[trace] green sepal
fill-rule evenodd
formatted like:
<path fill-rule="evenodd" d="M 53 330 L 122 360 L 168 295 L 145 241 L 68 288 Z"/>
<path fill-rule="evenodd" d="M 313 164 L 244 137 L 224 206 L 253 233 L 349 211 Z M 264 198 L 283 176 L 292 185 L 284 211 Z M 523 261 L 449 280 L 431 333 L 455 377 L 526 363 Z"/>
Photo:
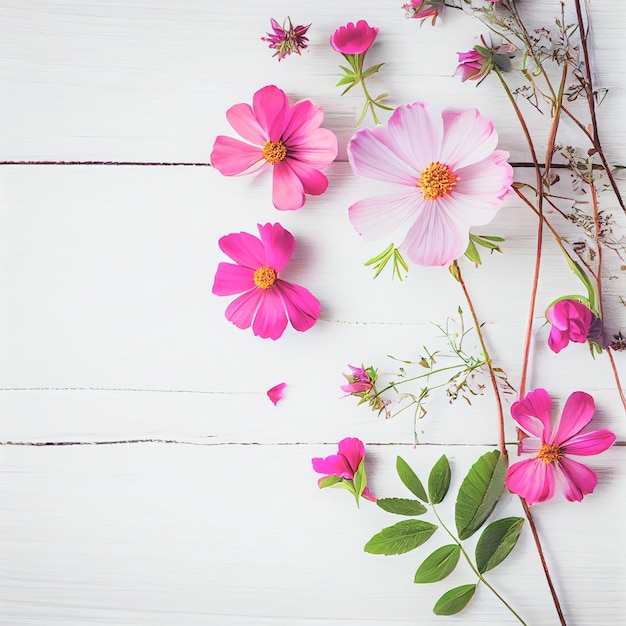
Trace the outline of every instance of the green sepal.
<path fill-rule="evenodd" d="M 477 543 L 475 552 L 477 569 L 482 574 L 494 568 L 502 562 L 509 554 L 516 544 L 520 535 L 524 519 L 517 517 L 510 517 L 495 521 L 488 525 L 483 531 Z"/>
<path fill-rule="evenodd" d="M 477 584 L 469 584 L 457 587 L 446 592 L 435 604 L 433 611 L 436 615 L 445 616 L 457 614 L 467 606 L 472 599 L 475 593 Z"/>
<path fill-rule="evenodd" d="M 364 460 L 362 460 L 354 476 L 353 482 L 355 491 L 355 495 L 358 503 L 359 498 L 362 494 L 366 486 L 367 479 L 365 471 Z"/>
<path fill-rule="evenodd" d="M 418 498 L 424 502 L 428 503 L 428 498 L 425 490 L 420 480 L 412 469 L 402 457 L 398 456 L 396 460 L 396 469 L 399 476 L 404 485 Z"/>
<path fill-rule="evenodd" d="M 457 544 L 451 544 L 440 547 L 436 550 L 424 560 L 417 570 L 415 575 L 414 582 L 418 584 L 437 582 L 446 578 L 455 568 L 459 560 L 461 552 L 461 547 Z"/>
<path fill-rule="evenodd" d="M 362 79 L 364 79 L 373 74 L 379 71 L 379 70 L 384 64 L 385 63 L 381 63 L 371 67 L 364 71 L 362 75 Z"/>
<path fill-rule="evenodd" d="M 404 520 L 382 530 L 371 538 L 364 547 L 364 551 L 372 554 L 393 555 L 406 553 L 416 548 L 426 542 L 438 528 L 436 525 L 420 520 L 411 520 Z"/>
<path fill-rule="evenodd" d="M 333 486 L 339 483 L 343 480 L 340 476 L 335 475 L 331 475 L 323 478 L 317 483 L 320 489 L 328 487 Z"/>
<path fill-rule="evenodd" d="M 415 516 L 424 514 L 428 509 L 419 501 L 405 498 L 385 498 L 383 499 L 378 499 L 376 503 L 380 508 L 390 513 L 408 516 Z"/>
<path fill-rule="evenodd" d="M 428 495 L 432 504 L 437 504 L 443 501 L 449 489 L 451 477 L 451 472 L 449 462 L 446 455 L 442 455 L 433 467 L 429 475 L 428 482 Z"/>

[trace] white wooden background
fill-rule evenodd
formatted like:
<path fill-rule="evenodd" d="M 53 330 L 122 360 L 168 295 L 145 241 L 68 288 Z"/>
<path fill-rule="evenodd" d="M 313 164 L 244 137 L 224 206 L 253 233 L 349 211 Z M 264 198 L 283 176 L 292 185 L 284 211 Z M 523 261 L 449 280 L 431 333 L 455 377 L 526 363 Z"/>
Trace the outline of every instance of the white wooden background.
<path fill-rule="evenodd" d="M 434 108 L 476 106 L 493 120 L 514 161 L 528 161 L 528 153 L 508 102 L 495 80 L 478 87 L 453 77 L 457 50 L 469 50 L 480 25 L 450 10 L 435 28 L 404 18 L 400 0 L 233 3 L 203 0 L 0 0 L 0 160 L 207 162 L 216 134 L 232 134 L 224 112 L 266 84 L 277 84 L 294 100 L 308 97 L 325 108 L 325 125 L 339 136 L 339 158 L 328 170 L 330 189 L 294 213 L 279 213 L 271 206 L 269 179 L 226 178 L 208 167 L 6 165 L 1 167 L 0 372 L 0 622 L 4 625 L 244 625 L 516 623 L 484 588 L 461 616 L 437 619 L 430 608 L 445 589 L 473 580 L 461 566 L 446 582 L 418 587 L 411 582 L 418 563 L 441 541 L 401 557 L 376 557 L 361 550 L 372 534 L 398 520 L 366 502 L 358 510 L 346 491 L 318 491 L 309 458 L 331 454 L 340 438 L 357 435 L 367 443 L 370 486 L 378 496 L 405 495 L 393 467 L 399 453 L 423 475 L 443 451 L 450 457 L 457 486 L 473 460 L 496 444 L 496 420 L 492 395 L 450 406 L 440 397 L 419 426 L 420 447 L 414 448 L 410 416 L 385 421 L 339 395 L 347 363 L 392 367 L 385 354 L 417 359 L 424 343 L 436 344 L 438 334 L 430 322 L 442 322 L 465 302 L 446 269 L 413 268 L 407 281 L 375 280 L 361 263 L 387 245 L 362 243 L 347 220 L 347 206 L 378 189 L 375 183 L 354 178 L 344 152 L 362 99 L 358 89 L 342 99 L 336 86 L 341 58 L 327 43 L 335 27 L 362 18 L 381 29 L 368 61 L 387 63 L 371 84 L 373 92 L 389 91 L 392 106 L 425 99 Z M 625 465 L 626 421 L 605 354 L 593 361 L 585 346 L 574 345 L 558 356 L 548 351 L 541 312 L 553 298 L 580 287 L 547 237 L 529 386 L 545 386 L 560 404 L 576 388 L 594 394 L 597 404 L 596 426 L 615 430 L 619 444 L 588 462 L 601 476 L 596 492 L 577 505 L 557 500 L 532 508 L 569 625 L 626 624 Z M 303 335 L 290 329 L 275 344 L 234 328 L 222 315 L 229 299 L 211 295 L 213 275 L 220 259 L 219 236 L 279 220 L 299 241 L 288 276 L 319 296 L 323 319 Z M 536 218 L 511 196 L 494 222 L 480 232 L 506 236 L 505 254 L 465 271 L 494 359 L 517 385 L 534 254 Z M 626 161 L 626 73 L 622 56 L 626 13 L 610 0 L 592 0 L 593 44 L 597 84 L 611 89 L 600 109 L 600 124 L 609 161 Z M 558 623 L 528 528 L 513 553 L 489 578 L 531 625 Z M 278 63 L 259 37 L 289 14 L 296 24 L 312 23 L 309 50 Z M 610 331 L 626 330 L 625 277 L 616 254 L 606 253 L 605 317 Z M 560 3 L 528 0 L 519 4 L 539 24 L 550 24 Z M 541 155 L 549 121 L 526 108 Z M 281 380 L 288 384 L 283 400 L 274 408 L 264 393 Z M 623 232 L 625 220 L 609 192 L 600 198 Z M 523 515 L 518 499 L 509 496 L 497 507 L 500 514 Z M 617 354 L 618 368 L 626 379 L 626 356 Z"/>

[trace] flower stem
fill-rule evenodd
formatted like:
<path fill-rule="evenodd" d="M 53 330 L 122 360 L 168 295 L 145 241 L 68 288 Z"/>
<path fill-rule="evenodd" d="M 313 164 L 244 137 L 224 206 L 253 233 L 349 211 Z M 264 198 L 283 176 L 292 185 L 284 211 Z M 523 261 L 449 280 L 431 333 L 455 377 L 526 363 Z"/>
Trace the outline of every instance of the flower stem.
<path fill-rule="evenodd" d="M 487 349 L 476 312 L 474 306 L 457 261 L 453 263 L 458 281 L 461 287 L 468 305 L 481 346 L 484 357 L 489 370 L 491 380 L 494 391 L 498 416 L 498 446 L 500 451 L 504 458 L 508 460 L 508 452 L 505 445 L 504 422 L 504 418 L 501 399 L 498 387 L 497 379 L 490 355 Z"/>
<path fill-rule="evenodd" d="M 522 624 L 526 626 L 526 623 L 510 605 L 483 576 L 478 570 L 474 564 L 458 538 L 449 530 L 439 515 L 434 505 L 430 504 L 433 512 L 441 526 L 458 546 L 470 567 L 478 578 L 507 608 L 518 620 Z"/>
<path fill-rule="evenodd" d="M 625 412 L 626 410 L 626 398 L 617 369 L 612 352 L 611 348 L 607 346 L 606 351 L 608 354 L 611 366 L 615 379 L 619 395 L 623 405 Z"/>

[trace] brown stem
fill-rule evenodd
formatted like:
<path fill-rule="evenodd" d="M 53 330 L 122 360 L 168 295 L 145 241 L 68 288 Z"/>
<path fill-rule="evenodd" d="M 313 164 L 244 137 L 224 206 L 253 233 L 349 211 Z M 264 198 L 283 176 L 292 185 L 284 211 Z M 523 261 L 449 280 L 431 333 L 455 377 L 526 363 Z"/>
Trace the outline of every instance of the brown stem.
<path fill-rule="evenodd" d="M 614 359 L 611 348 L 607 346 L 606 351 L 608 354 L 611 366 L 613 372 L 617 387 L 620 398 L 625 411 L 626 411 L 626 398 L 621 382 L 620 378 Z"/>
<path fill-rule="evenodd" d="M 40 161 L 0 161 L 0 165 L 27 165 L 50 166 L 150 166 L 173 167 L 183 166 L 184 167 L 211 167 L 211 163 L 199 162 L 143 162 L 121 161 L 62 161 L 42 160 Z"/>
<path fill-rule="evenodd" d="M 595 237 L 597 260 L 596 281 L 598 301 L 597 306 L 599 316 L 602 320 L 602 247 L 600 239 L 602 233 L 601 229 L 598 206 L 597 192 L 594 181 L 590 181 L 589 185 L 591 193 L 595 231 Z"/>
<path fill-rule="evenodd" d="M 456 276 L 461 287 L 468 305 L 481 346 L 482 351 L 488 368 L 495 396 L 498 416 L 498 446 L 503 458 L 508 459 L 508 452 L 505 445 L 504 418 L 502 404 L 498 386 L 497 377 L 482 333 L 481 328 L 474 306 L 457 261 L 454 261 L 453 265 L 456 272 Z"/>

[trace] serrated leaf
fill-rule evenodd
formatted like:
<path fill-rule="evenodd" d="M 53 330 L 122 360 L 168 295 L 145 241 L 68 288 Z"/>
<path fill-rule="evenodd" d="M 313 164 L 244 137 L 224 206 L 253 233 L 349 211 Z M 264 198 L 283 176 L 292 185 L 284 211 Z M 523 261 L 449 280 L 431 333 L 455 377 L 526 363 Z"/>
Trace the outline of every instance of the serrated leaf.
<path fill-rule="evenodd" d="M 384 499 L 378 499 L 376 503 L 379 507 L 388 512 L 400 515 L 415 516 L 424 514 L 427 510 L 425 506 L 420 502 L 416 500 L 401 498 L 386 498 Z"/>
<path fill-rule="evenodd" d="M 477 531 L 485 522 L 493 510 L 503 492 L 507 463 L 497 450 L 483 454 L 473 465 L 463 481 L 459 490 L 455 507 L 455 519 L 458 536 L 461 540 L 467 539 Z"/>
<path fill-rule="evenodd" d="M 364 551 L 373 554 L 393 555 L 406 553 L 425 543 L 437 529 L 436 525 L 419 520 L 404 520 L 392 526 L 385 528 L 379 533 L 373 536 L 364 547 Z"/>
<path fill-rule="evenodd" d="M 445 497 L 449 489 L 451 477 L 451 472 L 449 462 L 446 456 L 442 454 L 442 457 L 436 462 L 431 471 L 428 480 L 428 492 L 431 503 L 436 504 L 440 503 Z"/>
<path fill-rule="evenodd" d="M 320 489 L 323 488 L 332 486 L 342 481 L 342 479 L 340 476 L 332 475 L 323 478 L 319 480 L 318 485 Z"/>
<path fill-rule="evenodd" d="M 495 521 L 488 525 L 481 534 L 476 546 L 476 564 L 478 571 L 482 574 L 494 568 L 504 560 L 515 546 L 520 535 L 524 519 L 517 517 L 510 517 Z"/>
<path fill-rule="evenodd" d="M 424 560 L 416 572 L 414 582 L 419 584 L 436 582 L 444 579 L 454 570 L 458 562 L 461 552 L 459 544 L 451 544 L 440 547 Z"/>
<path fill-rule="evenodd" d="M 435 604 L 433 611 L 436 615 L 453 615 L 458 613 L 466 607 L 472 599 L 476 590 L 476 584 L 469 584 L 457 587 L 446 592 Z"/>
<path fill-rule="evenodd" d="M 418 498 L 424 502 L 428 502 L 428 498 L 425 490 L 420 480 L 412 469 L 402 457 L 398 456 L 396 462 L 396 470 L 401 480 L 408 489 Z"/>

